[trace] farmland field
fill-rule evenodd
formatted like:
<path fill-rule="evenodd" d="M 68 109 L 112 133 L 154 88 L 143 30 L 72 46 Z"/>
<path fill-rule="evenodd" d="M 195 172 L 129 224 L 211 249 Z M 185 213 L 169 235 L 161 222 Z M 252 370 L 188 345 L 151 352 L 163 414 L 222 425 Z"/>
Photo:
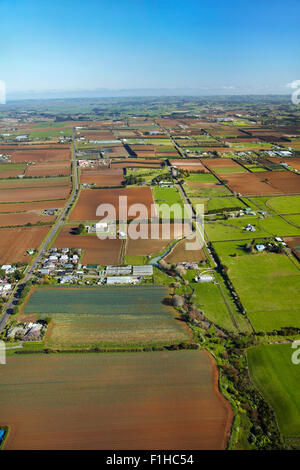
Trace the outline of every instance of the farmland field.
<path fill-rule="evenodd" d="M 186 233 L 184 233 L 185 227 L 181 224 L 147 224 L 142 230 L 148 238 L 141 238 L 135 239 L 128 237 L 128 240 L 126 248 L 126 256 L 142 256 L 155 254 L 161 251 L 168 246 L 171 241 L 182 237 L 191 231 L 190 225 L 186 224 Z"/>
<path fill-rule="evenodd" d="M 38 226 L 34 227 L 10 228 L 0 230 L 0 263 L 2 264 L 28 261 L 32 258 L 26 255 L 26 250 L 33 248 L 33 249 L 37 249 L 49 230 L 50 226 Z"/>
<path fill-rule="evenodd" d="M 195 182 L 198 183 L 217 183 L 217 178 L 213 175 L 209 173 L 203 173 L 205 174 L 199 173 L 193 173 L 189 175 L 191 176 L 186 177 L 185 180 L 186 181 L 191 183 Z"/>
<path fill-rule="evenodd" d="M 167 287 L 143 286 L 134 287 L 109 287 L 87 288 L 39 288 L 33 292 L 25 306 L 24 314 L 35 314 L 52 317 L 55 324 L 48 340 L 48 346 L 61 348 L 102 346 L 107 347 L 145 345 L 164 345 L 178 343 L 189 340 L 185 326 L 175 319 L 176 311 L 171 307 L 166 306 L 161 302 L 168 294 Z"/>
<path fill-rule="evenodd" d="M 44 162 L 70 160 L 70 150 L 66 148 L 60 148 L 56 149 L 52 148 L 38 149 L 29 149 L 15 150 L 11 157 L 12 162 L 28 162 L 32 161 L 37 162 Z"/>
<path fill-rule="evenodd" d="M 94 354 L 48 355 L 8 357 L 8 367 L 3 368 L 0 389 L 2 399 L 1 420 L 12 428 L 5 446 L 6 449 L 218 449 L 225 449 L 232 420 L 232 409 L 218 390 L 216 368 L 212 358 L 202 351 L 175 352 Z"/>
<path fill-rule="evenodd" d="M 65 200 L 59 199 L 61 200 L 49 201 L 44 201 L 17 203 L 4 203 L 0 204 L 0 213 L 10 213 L 17 212 L 34 211 L 38 211 L 51 208 L 61 208 L 65 205 Z"/>
<path fill-rule="evenodd" d="M 34 212 L 24 212 L 20 213 L 14 213 L 0 214 L 0 226 L 5 227 L 3 226 L 25 225 L 29 223 L 32 224 L 36 224 L 39 222 L 50 224 L 54 222 L 55 218 L 56 217 L 52 217 L 40 215 Z"/>
<path fill-rule="evenodd" d="M 267 171 L 260 174 L 261 173 L 232 174 L 227 174 L 226 178 L 228 181 L 228 186 L 234 191 L 239 192 L 244 195 L 266 195 L 297 194 L 300 190 L 300 176 L 287 171 Z"/>
<path fill-rule="evenodd" d="M 239 166 L 237 167 L 228 167 L 230 168 L 224 167 L 216 168 L 214 169 L 215 173 L 222 175 L 229 173 L 246 173 L 247 171 L 243 167 Z"/>
<path fill-rule="evenodd" d="M 218 210 L 226 208 L 226 209 L 235 208 L 245 209 L 245 204 L 239 199 L 235 197 L 221 197 L 217 198 L 210 198 L 207 204 L 207 210 Z"/>
<path fill-rule="evenodd" d="M 104 204 L 112 204 L 116 210 L 117 220 L 118 218 L 120 209 L 125 207 L 124 204 L 119 205 L 119 197 L 123 196 L 127 197 L 127 208 L 129 208 L 132 204 L 139 203 L 145 204 L 150 215 L 151 204 L 154 204 L 151 188 L 128 188 L 124 189 L 120 188 L 121 189 L 92 189 L 82 190 L 75 206 L 70 215 L 70 220 L 97 220 L 96 212 L 99 205 Z M 130 218 L 134 218 L 137 216 L 135 215 L 127 217 Z M 126 215 L 129 213 L 125 211 Z M 148 214 L 147 218 L 150 217 Z"/>
<path fill-rule="evenodd" d="M 1 203 L 22 202 L 26 202 L 48 200 L 63 199 L 67 198 L 70 192 L 71 186 L 69 183 L 65 185 L 56 186 L 52 186 L 32 187 L 14 188 L 6 189 L 1 191 L 0 200 Z"/>
<path fill-rule="evenodd" d="M 159 170 L 161 169 L 160 160 L 150 159 L 144 159 L 136 158 L 135 160 L 131 160 L 127 159 L 120 162 L 119 160 L 116 161 L 111 163 L 111 168 L 141 168 L 145 169 L 146 168 L 154 168 Z"/>
<path fill-rule="evenodd" d="M 300 367 L 292 363 L 292 354 L 295 350 L 291 348 L 291 344 L 275 344 L 273 345 L 264 345 L 249 349 L 247 354 L 250 372 L 255 383 L 263 394 L 266 399 L 274 409 L 278 420 L 280 430 L 285 438 L 300 438 L 300 390 L 299 386 L 300 374 Z"/>
<path fill-rule="evenodd" d="M 3 178 L 16 177 L 23 174 L 25 169 L 25 164 L 14 164 L 10 163 L 6 164 L 1 163 L 0 166 L 0 178 Z"/>
<path fill-rule="evenodd" d="M 177 167 L 178 169 L 192 171 L 203 171 L 204 173 L 208 173 L 208 171 L 203 165 L 200 159 L 178 159 L 174 160 L 169 160 L 172 165 Z"/>
<path fill-rule="evenodd" d="M 300 196 L 281 196 L 283 197 L 278 197 L 270 199 L 266 202 L 266 206 L 271 208 L 281 214 L 291 214 L 300 213 Z"/>
<path fill-rule="evenodd" d="M 70 163 L 66 162 L 54 162 L 50 163 L 38 163 L 34 165 L 29 165 L 26 167 L 26 171 L 25 173 L 27 177 L 30 176 L 35 176 L 33 177 L 40 176 L 50 176 L 65 175 L 69 175 L 70 173 Z"/>
<path fill-rule="evenodd" d="M 178 242 L 172 250 L 164 259 L 168 262 L 172 264 L 173 263 L 188 262 L 197 262 L 203 261 L 206 259 L 205 254 L 202 249 L 194 250 L 187 250 L 185 247 L 186 240 L 181 240 L 183 241 Z"/>
<path fill-rule="evenodd" d="M 70 160 L 71 156 L 71 151 L 67 148 L 51 148 L 49 144 L 46 149 L 24 148 L 21 150 L 15 150 L 13 153 L 11 158 L 12 162 L 53 162 L 65 160 Z"/>
<path fill-rule="evenodd" d="M 93 170 L 82 170 L 80 178 L 81 183 L 90 184 L 94 184 L 99 187 L 121 186 L 123 179 L 124 181 L 122 169 L 117 169 L 97 170 L 91 169 Z"/>
<path fill-rule="evenodd" d="M 58 186 L 68 186 L 70 183 L 70 179 L 67 177 L 40 178 L 24 178 L 18 179 L 20 178 L 6 179 L 0 179 L 0 189 L 8 189 L 12 188 L 16 189 L 37 188 L 51 187 Z"/>
<path fill-rule="evenodd" d="M 219 220 L 210 222 L 206 222 L 206 226 L 205 229 L 211 241 L 241 240 L 246 239 L 252 239 L 255 234 L 256 238 L 260 237 L 281 236 L 289 236 L 298 235 L 299 229 L 286 221 L 279 216 L 272 216 L 264 219 L 259 219 L 256 217 L 246 217 L 224 220 Z M 251 223 L 255 228 L 255 232 L 246 231 L 242 228 Z M 290 218 L 295 216 L 289 216 Z"/>
<path fill-rule="evenodd" d="M 245 252 L 240 248 L 243 244 L 236 242 L 223 242 L 221 243 L 215 243 L 214 247 L 219 255 L 223 264 L 227 266 L 229 270 L 228 273 L 254 327 L 258 331 L 270 331 L 284 327 L 300 327 L 299 310 L 300 306 L 298 293 L 300 285 L 300 273 L 298 268 L 286 255 L 271 253 L 261 253 L 249 254 Z M 231 256 L 235 253 L 238 256 Z"/>
<path fill-rule="evenodd" d="M 161 208 L 156 208 L 162 218 L 169 219 L 170 215 L 172 218 L 172 211 L 170 214 L 169 207 L 170 209 L 174 203 L 175 207 L 175 210 L 173 214 L 174 218 L 182 218 L 184 214 L 183 215 L 183 210 L 184 204 L 180 194 L 175 187 L 159 187 L 155 186 L 153 189 L 153 195 L 156 205 L 157 206 L 161 206 Z"/>
<path fill-rule="evenodd" d="M 221 170 L 230 168 L 233 169 L 244 171 L 243 167 L 230 158 L 226 159 L 222 158 L 215 158 L 213 159 L 202 159 L 202 162 L 210 168 L 215 170 L 217 169 L 221 171 Z"/>

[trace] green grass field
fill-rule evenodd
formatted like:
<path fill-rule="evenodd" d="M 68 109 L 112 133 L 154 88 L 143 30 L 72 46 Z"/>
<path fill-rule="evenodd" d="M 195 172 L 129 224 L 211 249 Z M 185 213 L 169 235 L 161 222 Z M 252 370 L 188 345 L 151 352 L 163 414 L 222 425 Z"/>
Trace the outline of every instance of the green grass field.
<path fill-rule="evenodd" d="M 236 208 L 238 207 L 242 209 L 246 207 L 245 204 L 238 199 L 234 197 L 223 197 L 213 198 L 207 199 L 209 198 L 204 198 L 190 197 L 190 199 L 195 209 L 197 204 L 204 204 L 204 209 L 206 213 L 211 210 L 218 210 L 225 209 Z"/>
<path fill-rule="evenodd" d="M 298 294 L 300 285 L 300 271 L 297 266 L 286 255 L 271 253 L 260 253 L 248 254 L 243 249 L 244 242 L 225 242 L 221 243 L 215 243 L 214 247 L 218 254 L 223 264 L 228 267 L 228 274 L 254 327 L 258 331 L 270 331 L 284 327 L 300 327 L 300 319 L 299 315 L 300 305 L 300 299 Z"/>
<path fill-rule="evenodd" d="M 187 333 L 183 325 L 175 318 L 176 312 L 170 307 L 165 306 L 162 301 L 168 294 L 167 287 L 149 286 L 137 286 L 134 287 L 65 288 L 39 288 L 34 291 L 24 309 L 24 314 L 37 314 L 43 317 L 50 316 L 53 320 L 54 326 L 47 343 L 47 346 L 61 349 L 99 346 L 104 347 L 135 347 L 147 345 L 165 345 L 183 342 L 188 339 Z"/>
<path fill-rule="evenodd" d="M 26 165 L 22 163 L 0 163 L 0 171 L 20 170 L 23 172 L 26 166 Z"/>
<path fill-rule="evenodd" d="M 277 344 L 275 345 L 265 345 L 249 349 L 247 353 L 248 360 L 251 377 L 266 399 L 273 408 L 276 414 L 280 430 L 285 438 L 300 437 L 300 389 L 299 385 L 300 377 L 300 365 L 296 365 L 292 363 L 291 358 L 292 354 L 295 350 L 291 348 L 291 344 Z"/>
<path fill-rule="evenodd" d="M 234 208 L 238 207 L 242 209 L 245 209 L 246 205 L 239 199 L 235 197 L 224 197 L 220 198 L 213 198 L 209 199 L 208 206 L 208 210 L 217 210 L 227 208 Z"/>
<path fill-rule="evenodd" d="M 278 197 L 275 197 L 267 200 L 266 205 L 280 214 L 293 214 L 300 213 L 300 196 L 282 196 Z"/>
<path fill-rule="evenodd" d="M 213 175 L 209 173 L 191 173 L 190 176 L 186 177 L 185 180 L 186 181 L 192 182 L 209 183 L 217 183 L 217 178 Z"/>
<path fill-rule="evenodd" d="M 298 229 L 298 233 L 297 233 L 299 236 L 300 222 L 300 214 L 295 214 L 297 215 L 290 215 L 287 217 L 285 218 L 294 224 L 297 225 Z"/>
<path fill-rule="evenodd" d="M 157 170 L 155 167 L 154 169 L 148 168 L 127 169 L 126 172 L 126 176 L 130 176 L 139 177 L 143 178 L 143 181 L 147 182 L 151 182 L 151 180 L 158 176 L 169 176 L 169 171 L 164 170 L 158 166 Z"/>
<path fill-rule="evenodd" d="M 214 221 L 207 221 L 205 227 L 208 236 L 211 241 L 218 241 L 237 240 L 257 238 L 277 236 L 295 236 L 299 235 L 299 229 L 293 225 L 290 224 L 279 216 L 273 216 L 262 219 L 255 217 L 241 217 L 227 220 L 221 219 Z M 255 228 L 255 232 L 246 231 L 242 228 L 251 223 Z M 296 216 L 289 216 L 290 219 Z"/>
<path fill-rule="evenodd" d="M 29 136 L 32 140 L 37 138 L 42 139 L 52 137 L 56 137 L 71 136 L 73 131 L 69 128 L 64 129 L 60 129 L 52 128 L 54 129 L 44 130 L 35 130 L 31 132 Z"/>
<path fill-rule="evenodd" d="M 192 197 L 206 197 L 210 198 L 224 196 L 231 195 L 231 193 L 224 185 L 218 184 L 213 184 L 213 185 L 205 183 L 206 184 L 200 185 L 202 186 L 184 184 L 184 190 L 187 196 Z"/>
<path fill-rule="evenodd" d="M 162 187 L 154 186 L 152 189 L 155 203 L 162 206 L 159 211 L 160 216 L 167 219 L 170 217 L 168 207 L 170 207 L 174 204 L 176 204 L 174 215 L 174 218 L 180 218 L 183 216 L 183 212 L 182 208 L 184 207 L 184 203 L 179 193 L 175 187 L 167 188 L 169 187 Z M 172 212 L 171 215 L 172 218 Z"/>
<path fill-rule="evenodd" d="M 236 324 L 237 324 L 240 330 L 250 332 L 250 326 L 242 315 L 238 313 L 232 300 L 229 296 L 221 277 L 217 272 L 214 275 L 219 286 L 215 283 L 196 283 L 192 281 L 196 274 L 196 271 L 188 270 L 184 278 L 188 280 L 193 289 L 194 294 L 193 303 L 204 312 L 206 319 L 229 331 L 237 331 Z M 229 306 L 235 320 L 235 324 L 233 321 L 230 313 L 226 305 L 225 300 Z M 178 294 L 184 294 L 182 287 L 178 290 Z"/>

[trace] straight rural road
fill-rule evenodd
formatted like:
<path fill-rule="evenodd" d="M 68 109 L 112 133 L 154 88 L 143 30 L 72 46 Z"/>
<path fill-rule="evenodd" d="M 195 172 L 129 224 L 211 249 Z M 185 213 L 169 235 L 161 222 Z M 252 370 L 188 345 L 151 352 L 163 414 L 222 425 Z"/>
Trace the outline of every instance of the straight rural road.
<path fill-rule="evenodd" d="M 0 321 L 0 334 L 4 327 L 9 317 L 18 301 L 18 291 L 22 284 L 26 284 L 32 275 L 37 266 L 41 259 L 43 254 L 46 250 L 51 241 L 60 228 L 62 224 L 64 218 L 72 206 L 74 202 L 78 192 L 79 188 L 79 184 L 77 170 L 76 154 L 75 143 L 75 135 L 74 128 L 72 128 L 72 153 L 73 171 L 72 169 L 73 186 L 72 191 L 68 200 L 58 219 L 47 235 L 34 260 L 31 266 L 28 266 L 24 278 L 17 283 L 10 299 L 4 308 L 3 314 Z"/>

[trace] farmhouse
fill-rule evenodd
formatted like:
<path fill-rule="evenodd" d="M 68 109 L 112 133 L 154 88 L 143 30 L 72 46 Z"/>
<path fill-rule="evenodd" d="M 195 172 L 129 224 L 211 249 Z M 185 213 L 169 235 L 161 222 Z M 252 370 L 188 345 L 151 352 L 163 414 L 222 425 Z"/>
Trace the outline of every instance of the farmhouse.
<path fill-rule="evenodd" d="M 1 285 L 0 286 L 0 291 L 1 295 L 3 293 L 9 292 L 8 291 L 11 289 L 12 285 L 8 283 L 6 283 Z"/>
<path fill-rule="evenodd" d="M 50 209 L 45 209 L 44 212 L 45 215 L 51 216 L 55 215 L 55 214 L 58 209 L 56 208 L 48 208 Z"/>
<path fill-rule="evenodd" d="M 70 275 L 64 275 L 66 276 L 62 276 L 59 281 L 60 281 L 60 284 L 63 284 L 72 283 L 74 279 L 74 276 Z"/>
<path fill-rule="evenodd" d="M 11 274 L 15 272 L 16 271 L 16 267 L 12 267 L 11 265 L 2 265 L 1 269 L 4 271 L 5 271 L 6 274 Z"/>
<path fill-rule="evenodd" d="M 265 245 L 261 244 L 258 244 L 255 246 L 256 250 L 260 252 L 265 250 Z"/>
<path fill-rule="evenodd" d="M 40 271 L 41 275 L 49 275 L 50 271 L 48 268 L 42 268 Z"/>
<path fill-rule="evenodd" d="M 245 227 L 244 226 L 244 230 L 253 232 L 255 231 L 255 227 L 253 225 L 249 224 Z"/>

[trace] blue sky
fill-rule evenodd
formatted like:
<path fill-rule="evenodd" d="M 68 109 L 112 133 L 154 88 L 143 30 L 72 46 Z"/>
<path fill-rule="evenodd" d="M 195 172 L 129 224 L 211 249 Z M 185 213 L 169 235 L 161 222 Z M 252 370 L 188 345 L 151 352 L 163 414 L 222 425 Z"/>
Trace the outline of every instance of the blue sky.
<path fill-rule="evenodd" d="M 286 84 L 300 78 L 300 31 L 299 24 L 300 4 L 299 0 L 135 0 L 0 0 L 1 33 L 0 46 L 0 79 L 6 82 L 8 94 L 18 91 L 65 90 L 124 89 L 166 88 L 171 89 L 196 89 L 204 93 L 287 93 Z"/>

